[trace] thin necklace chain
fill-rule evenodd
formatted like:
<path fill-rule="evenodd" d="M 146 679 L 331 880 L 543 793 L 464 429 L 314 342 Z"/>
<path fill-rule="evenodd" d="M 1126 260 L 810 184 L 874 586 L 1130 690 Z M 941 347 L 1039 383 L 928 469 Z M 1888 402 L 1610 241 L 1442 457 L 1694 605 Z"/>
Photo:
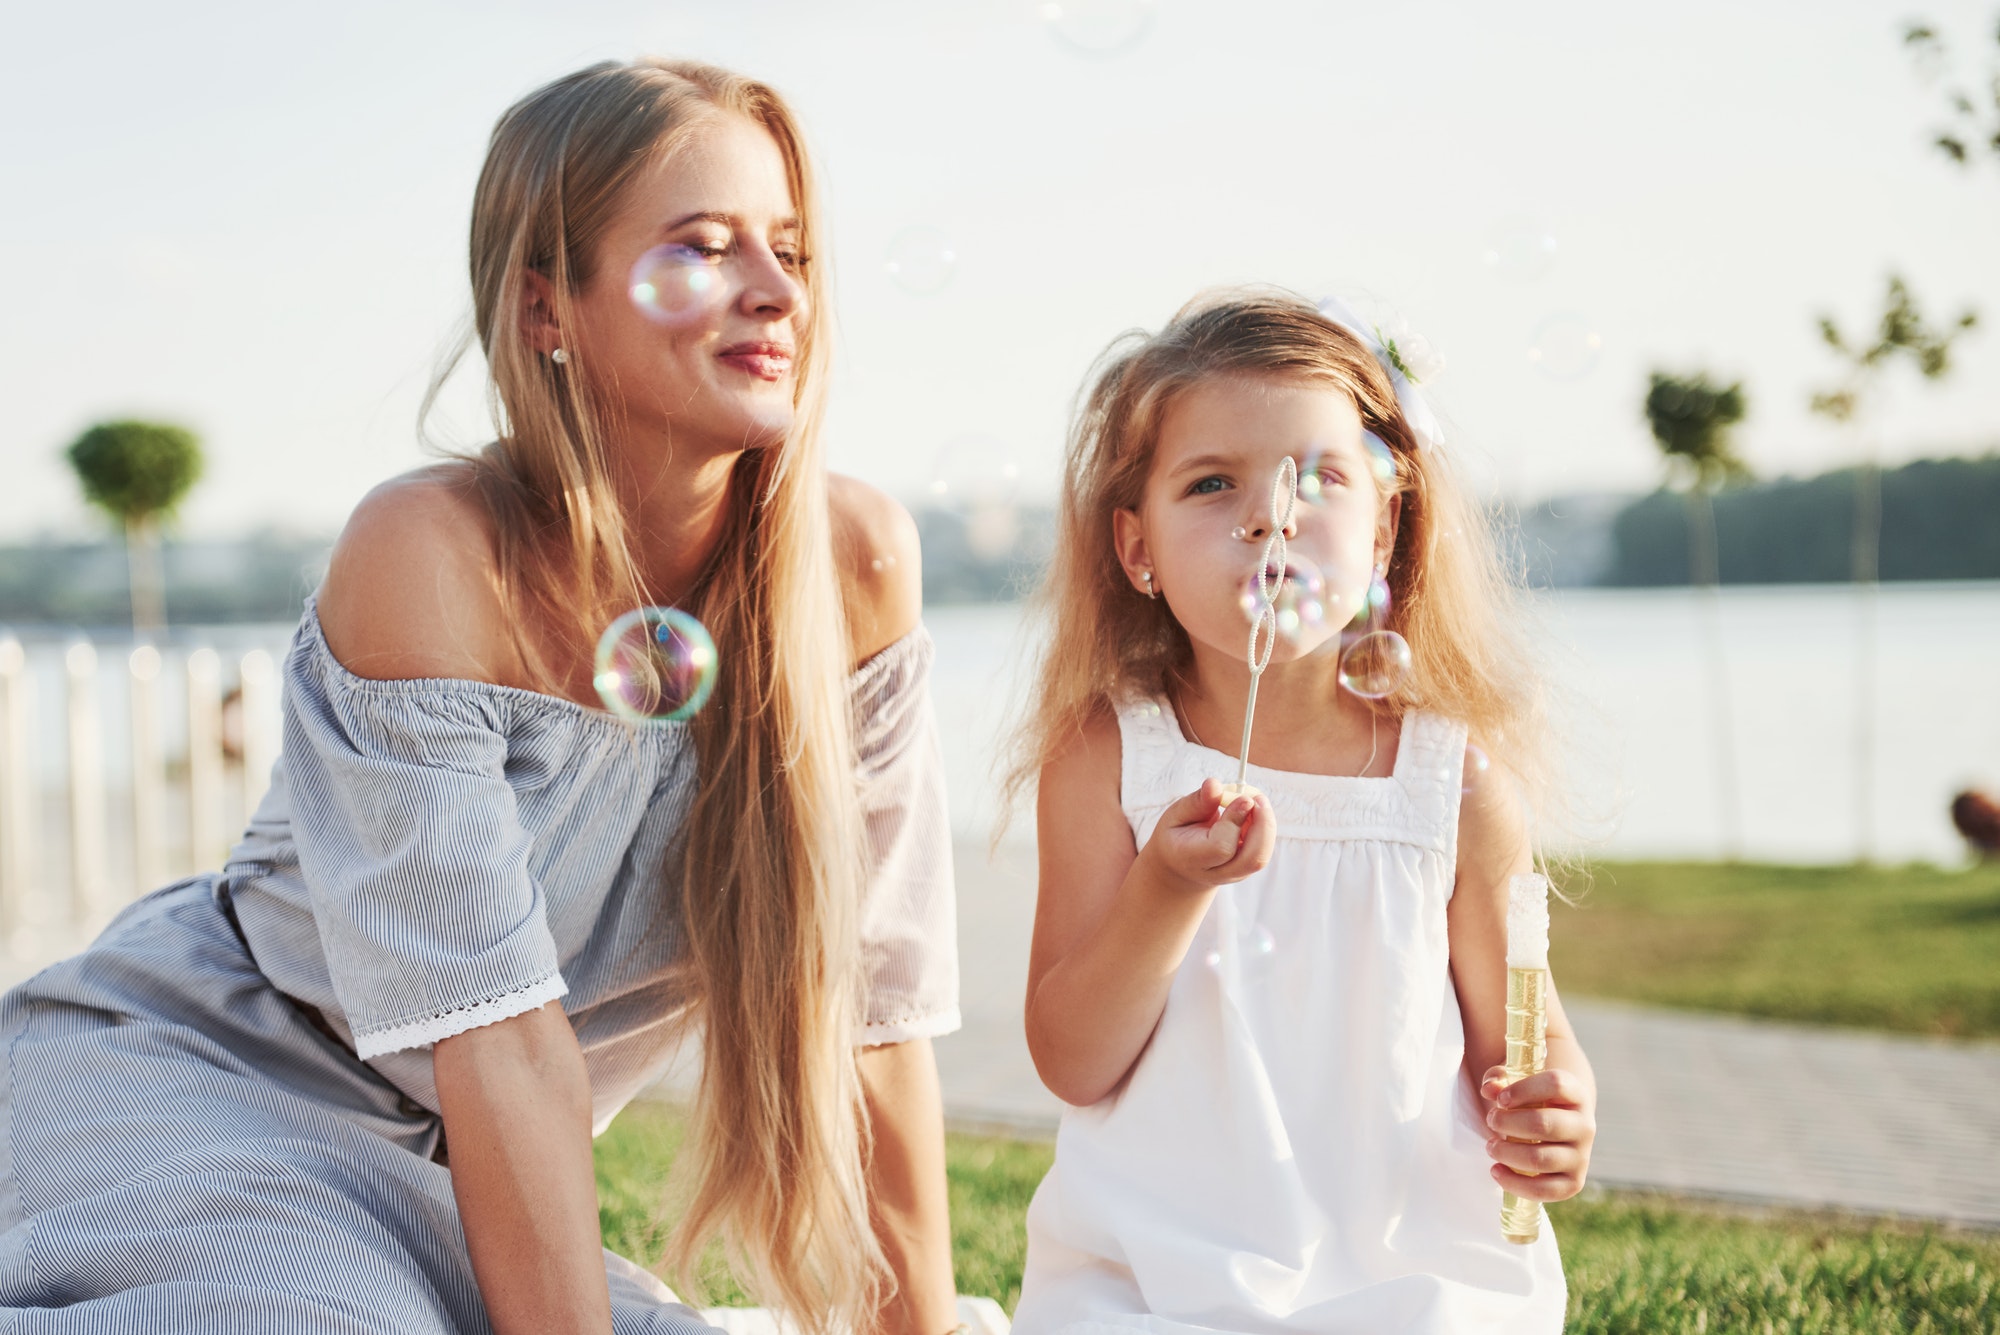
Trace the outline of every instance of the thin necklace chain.
<path fill-rule="evenodd" d="M 1180 727 L 1190 741 L 1199 748 L 1208 749 L 1192 725 L 1191 717 L 1177 695 L 1170 696 L 1170 703 Z M 1379 715 L 1371 708 L 1370 713 L 1371 735 L 1371 748 L 1369 758 L 1355 777 L 1367 777 L 1378 756 L 1379 737 L 1378 728 Z"/>

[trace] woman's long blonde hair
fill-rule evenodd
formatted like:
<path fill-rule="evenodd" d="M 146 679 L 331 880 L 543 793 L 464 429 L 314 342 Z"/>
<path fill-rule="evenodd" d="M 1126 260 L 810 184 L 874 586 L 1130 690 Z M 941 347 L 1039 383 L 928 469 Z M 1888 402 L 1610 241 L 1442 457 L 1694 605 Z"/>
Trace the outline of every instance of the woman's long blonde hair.
<path fill-rule="evenodd" d="M 1470 503 L 1442 449 L 1419 449 L 1382 364 L 1354 334 L 1293 294 L 1261 289 L 1206 293 L 1188 304 L 1155 336 L 1136 330 L 1114 342 L 1094 368 L 1071 429 L 1052 565 L 1037 596 L 1047 645 L 1006 780 L 1011 807 L 1027 794 L 1039 773 L 1090 722 L 1130 695 L 1159 695 L 1191 686 L 1192 645 L 1164 602 L 1134 592 L 1114 554 L 1113 514 L 1140 506 L 1164 416 L 1178 396 L 1199 383 L 1223 377 L 1263 377 L 1324 385 L 1352 398 L 1364 424 L 1389 447 L 1397 469 L 1386 490 L 1401 495 L 1400 519 L 1386 574 L 1392 596 L 1386 624 L 1409 641 L 1413 666 L 1402 686 L 1377 707 L 1395 715 L 1417 707 L 1455 717 L 1500 755 L 1538 808 L 1548 790 L 1548 748 L 1542 680 L 1522 628 L 1517 585 L 1504 572 L 1484 511 Z"/>
<path fill-rule="evenodd" d="M 845 625 L 833 563 L 820 437 L 828 346 L 823 268 L 804 266 L 807 313 L 797 329 L 796 420 L 782 444 L 744 452 L 733 467 L 723 535 L 689 605 L 722 648 L 716 692 L 692 722 L 699 791 L 661 877 L 677 890 L 693 1007 L 680 1020 L 699 1023 L 705 1055 L 692 1123 L 677 1165 L 689 1202 L 668 1247 L 668 1262 L 685 1285 L 707 1243 L 720 1237 L 748 1286 L 813 1331 L 866 1325 L 881 1300 L 888 1272 L 870 1223 L 863 1165 L 864 1116 L 852 1045 L 858 1015 L 857 938 L 863 852 L 848 703 Z M 571 662 L 618 612 L 652 601 L 637 572 L 612 472 L 617 405 L 595 400 L 583 379 L 532 347 L 519 320 L 531 271 L 548 280 L 558 327 L 577 327 L 573 297 L 592 277 L 599 243 L 631 180 L 694 127 L 720 114 L 742 115 L 767 129 L 783 155 L 808 257 L 823 231 L 803 138 L 789 109 L 769 86 L 705 64 L 650 59 L 594 65 L 531 93 L 499 119 L 477 187 L 470 234 L 475 331 L 490 368 L 490 400 L 499 438 L 465 463 L 493 521 L 502 591 L 518 626 L 546 627 Z M 562 691 L 537 641 L 521 633 L 520 649 L 543 690 Z"/>

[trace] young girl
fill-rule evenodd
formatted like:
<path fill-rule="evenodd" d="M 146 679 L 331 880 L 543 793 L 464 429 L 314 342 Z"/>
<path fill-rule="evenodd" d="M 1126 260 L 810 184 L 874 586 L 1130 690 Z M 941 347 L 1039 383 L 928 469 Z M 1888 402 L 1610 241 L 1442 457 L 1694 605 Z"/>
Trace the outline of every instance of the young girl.
<path fill-rule="evenodd" d="M 1479 516 L 1452 483 L 1435 426 L 1391 348 L 1291 296 L 1236 293 L 1195 301 L 1163 331 L 1108 355 L 1073 432 L 1049 602 L 1054 623 L 1017 782 L 1039 776 L 1040 885 L 1025 1018 L 1040 1076 L 1067 1105 L 1053 1169 L 1034 1198 L 1017 1332 L 1559 1331 L 1566 1293 L 1553 1234 L 1524 1247 L 1502 1240 L 1502 1189 L 1547 1202 L 1573 1196 L 1583 1184 L 1593 1132 L 1592 1074 L 1551 991 L 1546 1073 L 1504 1086 L 1507 881 L 1532 865 L 1526 822 L 1544 771 L 1539 689 Z M 1247 596 L 1271 529 L 1273 480 L 1290 457 L 1303 483 L 1289 536 L 1288 578 L 1329 611 L 1293 604 L 1259 691 L 1246 795 L 1225 801 L 1249 687 Z M 1342 688 L 1340 627 L 1358 611 L 1408 641 L 1410 670 L 1378 699 Z"/>

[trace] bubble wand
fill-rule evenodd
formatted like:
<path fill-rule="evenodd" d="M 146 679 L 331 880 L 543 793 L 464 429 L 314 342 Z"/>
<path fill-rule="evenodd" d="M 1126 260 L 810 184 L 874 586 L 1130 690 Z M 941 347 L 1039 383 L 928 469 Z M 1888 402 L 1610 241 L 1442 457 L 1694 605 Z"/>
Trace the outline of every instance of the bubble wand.
<path fill-rule="evenodd" d="M 1295 461 L 1289 455 L 1283 459 L 1273 483 L 1270 509 L 1271 531 L 1262 550 L 1256 576 L 1261 605 L 1250 629 L 1247 657 L 1250 679 L 1239 751 L 1239 765 L 1236 783 L 1223 786 L 1224 804 L 1255 790 L 1247 783 L 1248 756 L 1260 679 L 1274 650 L 1277 628 L 1276 604 L 1285 584 L 1288 559 L 1287 529 L 1294 523 L 1298 492 L 1298 473 Z"/>
<path fill-rule="evenodd" d="M 1538 873 L 1510 877 L 1507 922 L 1508 981 L 1506 1015 L 1505 1084 L 1510 1084 L 1544 1069 L 1546 1058 L 1546 1004 L 1549 979 L 1548 960 L 1549 920 L 1547 879 Z M 1504 1192 L 1501 1215 L 1502 1234 L 1510 1243 L 1529 1244 L 1539 1237 L 1541 1214 L 1539 1202 Z"/>

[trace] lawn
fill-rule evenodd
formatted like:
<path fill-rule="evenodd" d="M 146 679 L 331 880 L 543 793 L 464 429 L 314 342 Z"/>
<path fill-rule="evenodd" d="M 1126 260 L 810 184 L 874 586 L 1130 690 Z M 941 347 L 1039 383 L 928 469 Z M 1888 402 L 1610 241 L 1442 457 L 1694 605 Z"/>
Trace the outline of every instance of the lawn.
<path fill-rule="evenodd" d="M 1927 866 L 1806 868 L 1747 864 L 1599 863 L 1585 877 L 1558 878 L 1579 902 L 1575 908 L 1556 905 L 1551 937 L 1551 966 L 1566 994 L 1791 1020 L 1960 1037 L 2000 1036 L 2000 863 L 1955 872 Z"/>
<path fill-rule="evenodd" d="M 1570 1286 L 1569 1332 L 1597 1335 L 1807 1331 L 1819 1335 L 1872 1332 L 1989 1332 L 2000 1328 L 2000 1236 L 1950 1233 L 1832 1216 L 1787 1212 L 1742 1213 L 1656 1196 L 1594 1193 L 1552 1209 Z M 961 1291 L 995 1297 L 1011 1311 L 1019 1293 L 1026 1205 L 1053 1152 L 1047 1143 L 953 1135 L 948 1148 L 955 1266 Z M 627 1110 L 597 1144 L 598 1175 L 606 1245 L 649 1264 L 657 1259 L 662 1228 L 659 1204 L 666 1170 L 680 1135 L 675 1113 L 658 1105 L 640 1103 Z M 714 1302 L 742 1302 L 717 1265 L 708 1272 Z"/>

